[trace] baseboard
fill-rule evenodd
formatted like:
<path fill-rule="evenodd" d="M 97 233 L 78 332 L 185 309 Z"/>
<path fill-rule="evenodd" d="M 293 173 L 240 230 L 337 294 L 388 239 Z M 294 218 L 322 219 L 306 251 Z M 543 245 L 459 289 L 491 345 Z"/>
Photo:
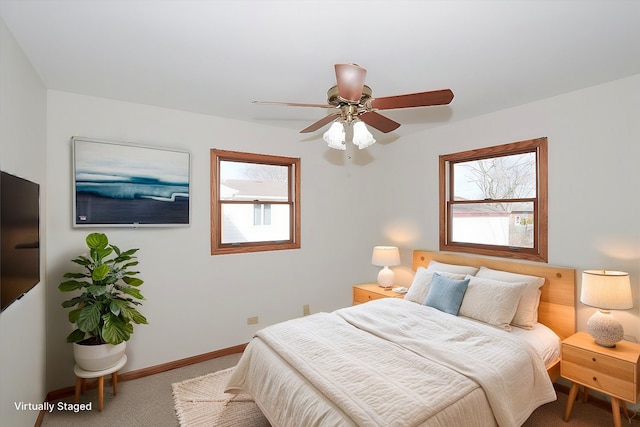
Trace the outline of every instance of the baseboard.
<path fill-rule="evenodd" d="M 183 367 L 199 363 L 221 357 L 244 352 L 248 342 L 240 345 L 186 358 L 134 371 L 130 371 L 118 375 L 118 381 L 125 381 L 132 380 L 164 372 Z"/>
<path fill-rule="evenodd" d="M 183 367 L 234 354 L 243 353 L 248 343 L 238 345 L 174 361 L 137 370 L 122 373 L 118 375 L 118 382 L 133 380 Z M 75 394 L 75 386 L 71 386 L 56 390 L 47 393 L 45 401 L 49 402 L 66 398 Z M 97 387 L 97 379 L 95 380 L 86 382 L 86 388 L 91 389 Z M 40 427 L 44 414 L 41 410 L 34 427 Z"/>

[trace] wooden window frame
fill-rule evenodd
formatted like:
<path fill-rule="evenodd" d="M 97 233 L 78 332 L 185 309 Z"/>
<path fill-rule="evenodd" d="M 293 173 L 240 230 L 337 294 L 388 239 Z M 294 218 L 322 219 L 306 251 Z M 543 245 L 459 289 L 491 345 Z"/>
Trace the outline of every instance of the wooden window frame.
<path fill-rule="evenodd" d="M 297 249 L 301 247 L 300 240 L 301 221 L 300 194 L 300 158 L 277 156 L 215 149 L 211 149 L 210 156 L 211 220 L 211 255 Z M 220 200 L 220 161 L 231 161 L 288 167 L 288 200 L 284 202 L 264 201 L 270 204 L 288 204 L 290 211 L 290 240 L 232 243 L 222 243 L 222 204 L 243 203 L 255 204 L 256 201 L 233 202 Z"/>
<path fill-rule="evenodd" d="M 439 156 L 439 220 L 440 251 L 462 252 L 542 262 L 548 262 L 548 158 L 547 137 L 523 141 Z M 451 216 L 451 204 L 454 191 L 453 182 L 450 178 L 451 171 L 455 163 L 465 162 L 496 157 L 536 152 L 537 190 L 534 205 L 534 211 L 535 231 L 533 248 L 527 248 L 451 241 L 452 231 L 450 226 Z M 511 199 L 516 202 L 521 199 Z"/>

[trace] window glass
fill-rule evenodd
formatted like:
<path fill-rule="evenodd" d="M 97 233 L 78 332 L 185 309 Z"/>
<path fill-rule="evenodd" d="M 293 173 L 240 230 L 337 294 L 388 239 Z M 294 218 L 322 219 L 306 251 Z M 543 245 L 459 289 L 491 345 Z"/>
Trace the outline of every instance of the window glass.
<path fill-rule="evenodd" d="M 547 261 L 547 138 L 540 138 L 515 143 L 440 156 L 440 249 L 445 250 L 543 261 Z"/>
<path fill-rule="evenodd" d="M 269 222 L 265 215 L 265 210 L 261 209 L 266 205 L 238 204 L 222 204 L 222 216 L 223 220 L 222 227 L 221 243 L 225 244 L 253 242 L 286 241 L 290 240 L 290 211 L 288 205 L 275 205 L 270 209 L 273 220 Z"/>
<path fill-rule="evenodd" d="M 536 153 L 525 153 L 515 155 L 495 157 L 456 163 L 453 164 L 453 173 L 455 178 L 454 191 L 454 200 L 508 199 L 519 198 L 533 198 L 536 194 Z"/>
<path fill-rule="evenodd" d="M 530 248 L 534 248 L 534 226 L 533 203 L 529 202 L 507 203 L 502 204 L 490 203 L 466 204 L 456 204 L 451 206 L 452 230 L 452 241 L 491 245 Z"/>
<path fill-rule="evenodd" d="M 294 158 L 219 150 L 211 150 L 211 186 L 212 190 L 211 217 L 212 224 L 211 237 L 212 254 L 248 252 L 300 248 L 300 159 Z"/>
<path fill-rule="evenodd" d="M 259 164 L 234 161 L 220 161 L 220 198 L 226 200 L 239 200 L 284 201 L 288 201 L 288 167 L 286 166 Z"/>

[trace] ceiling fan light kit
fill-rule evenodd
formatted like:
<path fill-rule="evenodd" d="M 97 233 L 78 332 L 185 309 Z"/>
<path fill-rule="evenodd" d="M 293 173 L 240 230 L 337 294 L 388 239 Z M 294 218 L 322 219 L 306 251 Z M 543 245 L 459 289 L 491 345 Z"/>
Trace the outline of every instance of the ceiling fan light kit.
<path fill-rule="evenodd" d="M 398 128 L 400 124 L 376 112 L 382 110 L 431 106 L 449 104 L 453 98 L 453 92 L 449 89 L 377 98 L 372 98 L 372 88 L 364 85 L 367 70 L 355 64 L 334 64 L 337 85 L 330 88 L 327 92 L 327 104 L 310 104 L 254 101 L 254 103 L 273 105 L 283 105 L 307 107 L 336 108 L 339 112 L 332 113 L 317 121 L 301 131 L 301 133 L 313 132 L 332 122 L 331 128 L 322 136 L 331 149 L 346 150 L 344 124 L 353 124 L 353 143 L 361 149 L 365 148 L 376 142 L 364 123 L 384 133 L 390 132 Z"/>
<path fill-rule="evenodd" d="M 323 138 L 330 148 L 341 150 L 346 150 L 345 141 L 345 131 L 341 122 L 334 122 L 331 126 L 328 131 L 324 133 Z"/>
<path fill-rule="evenodd" d="M 353 143 L 359 147 L 359 149 L 363 149 L 368 147 L 376 142 L 372 135 L 366 127 L 364 122 L 360 121 L 356 121 L 353 125 Z"/>

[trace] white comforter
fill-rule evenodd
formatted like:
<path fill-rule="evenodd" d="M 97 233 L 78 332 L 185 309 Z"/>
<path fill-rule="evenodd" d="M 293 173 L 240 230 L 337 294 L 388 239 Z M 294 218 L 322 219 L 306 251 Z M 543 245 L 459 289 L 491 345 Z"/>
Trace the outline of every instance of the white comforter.
<path fill-rule="evenodd" d="M 291 412 L 286 415 L 288 425 L 307 425 L 310 416 L 307 409 L 280 402 L 275 406 L 263 401 L 271 395 L 256 389 L 261 384 L 278 398 L 287 387 L 285 373 L 282 380 L 265 376 L 258 381 L 249 378 L 259 372 L 262 377 L 270 370 L 269 365 L 251 366 L 253 348 L 266 344 L 314 389 L 313 394 L 337 409 L 346 425 L 369 426 L 396 426 L 401 427 L 431 425 L 443 425 L 442 413 L 482 387 L 497 423 L 500 427 L 521 425 L 539 405 L 555 400 L 556 396 L 543 363 L 529 345 L 503 331 L 440 312 L 434 309 L 399 299 L 383 299 L 329 313 L 322 313 L 281 323 L 261 330 L 250 344 L 229 383 L 228 391 L 243 391 L 252 393 L 261 407 Z M 461 418 L 477 416 L 472 405 L 466 405 L 469 414 L 455 414 Z M 276 426 L 284 416 L 266 414 Z M 307 393 L 297 382 L 296 389 L 290 396 Z M 312 398 L 304 397 L 302 401 L 313 402 Z"/>

